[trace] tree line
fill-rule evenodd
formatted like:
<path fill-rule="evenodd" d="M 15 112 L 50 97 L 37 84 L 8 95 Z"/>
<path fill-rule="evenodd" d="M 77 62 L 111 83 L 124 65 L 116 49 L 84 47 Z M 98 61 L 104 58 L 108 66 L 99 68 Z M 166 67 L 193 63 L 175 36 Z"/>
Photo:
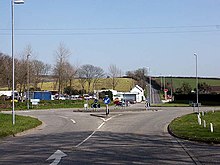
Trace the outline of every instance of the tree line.
<path fill-rule="evenodd" d="M 115 89 L 118 84 L 118 80 L 117 78 L 122 76 L 122 72 L 115 64 L 110 64 L 108 69 L 108 73 L 105 73 L 101 67 L 89 64 L 85 64 L 81 66 L 78 66 L 71 64 L 69 59 L 72 54 L 70 50 L 62 43 L 60 43 L 56 50 L 54 54 L 55 61 L 55 65 L 48 64 L 39 60 L 33 59 L 34 52 L 31 46 L 29 44 L 20 55 L 20 58 L 15 58 L 15 88 L 18 92 L 22 93 L 26 91 L 29 83 L 30 85 L 30 90 L 40 90 L 44 82 L 51 81 L 52 77 L 55 81 L 54 85 L 54 89 L 58 89 L 57 93 L 62 94 L 66 88 L 73 90 L 73 80 L 77 79 L 81 86 L 83 92 L 86 90 L 85 87 L 87 87 L 87 92 L 91 92 L 92 89 L 95 89 L 96 84 L 99 82 L 100 78 L 109 77 L 110 79 L 109 83 L 111 83 L 112 89 Z M 12 90 L 12 57 L 9 55 L 0 52 L 0 87 L 5 87 L 9 90 Z"/>

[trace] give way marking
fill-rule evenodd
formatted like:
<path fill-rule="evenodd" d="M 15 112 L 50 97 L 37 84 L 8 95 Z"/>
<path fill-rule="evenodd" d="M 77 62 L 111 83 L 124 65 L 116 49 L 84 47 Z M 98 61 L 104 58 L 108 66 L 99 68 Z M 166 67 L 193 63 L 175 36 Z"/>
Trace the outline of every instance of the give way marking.
<path fill-rule="evenodd" d="M 53 160 L 54 158 L 54 161 L 49 165 L 58 165 L 60 162 L 62 158 L 62 157 L 66 157 L 68 155 L 66 154 L 60 150 L 58 150 L 48 158 L 47 161 L 49 160 Z M 91 133 L 88 137 L 74 147 L 78 148 L 80 146 L 92 137 L 105 123 L 113 118 L 117 116 L 121 116 L 123 114 L 119 114 L 114 116 L 113 116 L 107 119 L 103 118 L 101 118 L 103 121 L 96 130 Z M 75 125 L 75 122 L 72 118 L 71 120 Z"/>
<path fill-rule="evenodd" d="M 98 126 L 98 128 L 94 131 L 85 139 L 74 147 L 78 148 L 80 146 L 92 137 L 105 123 L 115 117 L 120 116 L 123 114 L 119 114 L 114 116 L 113 116 L 107 119 L 103 118 L 100 118 L 104 121 Z"/>

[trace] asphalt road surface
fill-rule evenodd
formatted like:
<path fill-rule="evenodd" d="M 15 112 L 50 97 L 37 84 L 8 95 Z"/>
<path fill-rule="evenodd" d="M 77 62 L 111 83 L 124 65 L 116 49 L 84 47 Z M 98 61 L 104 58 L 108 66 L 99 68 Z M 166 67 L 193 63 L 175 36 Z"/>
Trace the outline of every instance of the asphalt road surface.
<path fill-rule="evenodd" d="M 171 120 L 179 116 L 192 112 L 192 108 L 154 108 L 150 110 L 144 110 L 144 104 L 137 104 L 125 109 L 119 109 L 115 110 L 111 109 L 108 117 L 106 117 L 104 112 L 73 112 L 73 110 L 59 110 L 31 111 L 17 112 L 17 114 L 28 115 L 36 117 L 43 121 L 43 125 L 33 130 L 11 137 L 6 138 L 0 141 L 0 165 L 22 164 L 41 165 L 52 165 L 99 164 L 188 164 L 219 164 L 220 160 L 220 145 L 211 145 L 186 141 L 175 138 L 168 134 L 167 127 Z M 208 111 L 208 108 L 203 109 Z"/>

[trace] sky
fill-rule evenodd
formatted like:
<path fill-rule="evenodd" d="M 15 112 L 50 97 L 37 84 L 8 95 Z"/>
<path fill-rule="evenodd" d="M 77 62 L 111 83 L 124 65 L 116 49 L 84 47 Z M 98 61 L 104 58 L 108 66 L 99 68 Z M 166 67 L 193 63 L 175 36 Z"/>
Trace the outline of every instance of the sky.
<path fill-rule="evenodd" d="M 73 65 L 78 65 L 90 64 L 101 67 L 107 72 L 109 65 L 115 65 L 124 72 L 146 67 L 150 67 L 150 74 L 156 76 L 195 76 L 196 71 L 196 60 L 194 53 L 198 55 L 198 76 L 203 77 L 215 77 L 220 78 L 220 0 L 25 0 L 25 5 L 15 5 L 15 57 L 19 59 L 26 46 L 31 45 L 33 52 L 31 58 L 39 60 L 52 65 L 55 64 L 55 52 L 61 43 L 72 52 L 68 60 Z M 11 54 L 11 0 L 0 0 L 0 51 L 9 55 Z"/>

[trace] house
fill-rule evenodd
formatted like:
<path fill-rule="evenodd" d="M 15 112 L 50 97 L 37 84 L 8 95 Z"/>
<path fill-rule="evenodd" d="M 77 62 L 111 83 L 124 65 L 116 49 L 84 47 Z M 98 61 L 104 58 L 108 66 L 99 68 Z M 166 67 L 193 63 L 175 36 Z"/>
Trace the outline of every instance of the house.
<path fill-rule="evenodd" d="M 136 94 L 136 102 L 141 102 L 145 100 L 146 100 L 144 93 L 144 88 L 143 90 L 140 86 L 136 85 L 134 85 L 136 86 L 132 88 L 130 92 L 130 93 L 135 94 Z"/>
<path fill-rule="evenodd" d="M 136 102 L 141 102 L 145 100 L 144 91 L 140 86 L 136 85 L 135 85 L 130 92 L 119 92 L 115 90 L 110 89 L 104 90 L 95 90 L 94 93 L 96 93 L 104 91 L 111 91 L 113 95 L 113 100 L 117 99 L 122 100 L 122 99 L 127 100 L 132 100 Z"/>

